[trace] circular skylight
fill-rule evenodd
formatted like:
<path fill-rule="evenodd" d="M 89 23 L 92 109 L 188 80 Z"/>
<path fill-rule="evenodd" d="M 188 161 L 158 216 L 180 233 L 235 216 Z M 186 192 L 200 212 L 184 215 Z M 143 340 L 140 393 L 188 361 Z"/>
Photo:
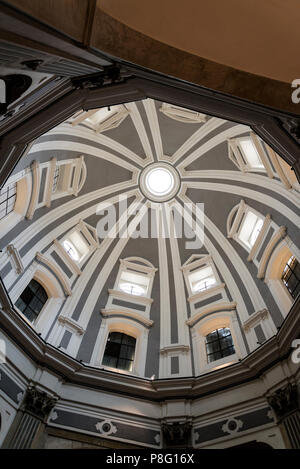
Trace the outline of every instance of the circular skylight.
<path fill-rule="evenodd" d="M 146 179 L 146 185 L 148 190 L 152 193 L 157 196 L 161 196 L 169 194 L 172 190 L 174 185 L 174 178 L 172 174 L 168 169 L 158 167 L 153 169 L 147 174 Z"/>
<path fill-rule="evenodd" d="M 165 201 L 170 199 L 175 196 L 178 190 L 180 185 L 180 181 L 179 176 L 175 168 L 174 168 L 169 164 L 164 162 L 152 164 L 145 168 L 141 175 L 140 180 L 140 185 L 143 192 L 150 200 L 157 201 Z"/>

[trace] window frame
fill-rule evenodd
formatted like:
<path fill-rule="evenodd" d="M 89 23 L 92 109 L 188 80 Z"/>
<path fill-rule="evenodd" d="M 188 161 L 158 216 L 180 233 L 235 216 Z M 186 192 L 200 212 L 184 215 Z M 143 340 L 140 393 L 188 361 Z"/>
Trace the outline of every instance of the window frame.
<path fill-rule="evenodd" d="M 30 281 L 25 287 L 19 296 L 14 304 L 14 306 L 22 315 L 29 322 L 34 326 L 37 321 L 39 316 L 42 312 L 49 299 L 49 297 L 48 293 L 42 284 L 39 282 L 33 277 Z M 25 302 L 21 297 L 28 288 L 30 288 L 30 284 L 34 281 L 37 285 L 38 283 L 38 288 L 41 288 L 46 294 L 47 298 L 44 303 L 43 303 L 41 308 L 34 319 L 30 320 L 26 315 L 17 305 L 18 300 L 19 301 L 20 297 L 25 304 Z M 30 302 L 31 302 L 33 298 L 37 298 L 40 303 L 42 303 L 42 301 L 35 293 L 32 289 L 30 289 L 33 294 L 31 300 L 30 298 Z M 29 306 L 30 303 L 26 303 L 26 306 L 25 311 L 28 307 L 33 311 Z"/>
<path fill-rule="evenodd" d="M 101 324 L 95 344 L 90 363 L 89 365 L 119 373 L 139 376 L 141 377 L 145 377 L 145 370 L 148 346 L 148 342 L 149 328 L 131 318 L 125 317 L 117 317 L 113 314 L 102 317 Z M 102 365 L 104 353 L 108 337 L 110 332 L 120 332 L 133 337 L 136 339 L 136 344 L 134 361 L 132 371 L 130 372 Z"/>
<path fill-rule="evenodd" d="M 206 344 L 206 353 L 207 361 L 208 363 L 212 363 L 226 357 L 228 357 L 235 354 L 235 350 L 232 336 L 231 331 L 228 327 L 222 327 L 224 328 L 219 328 L 214 331 L 212 331 L 208 334 L 207 334 L 205 338 Z M 230 336 L 232 340 L 232 344 L 228 347 L 224 348 L 222 346 L 222 339 Z M 208 352 L 208 345 L 214 343 L 217 342 L 219 347 L 217 348 L 219 349 L 212 352 Z M 220 336 L 219 331 L 223 330 L 221 329 L 228 329 L 230 333 L 225 336 L 221 337 Z M 221 356 L 219 359 L 215 359 L 211 360 L 209 358 L 210 356 L 215 354 L 220 352 Z M 208 337 L 212 335 L 215 331 L 217 336 L 216 340 L 212 340 L 208 342 Z M 229 348 L 233 348 L 233 353 L 226 355 L 223 354 L 224 350 L 231 349 Z"/>
<path fill-rule="evenodd" d="M 163 103 L 159 110 L 168 117 L 181 122 L 189 124 L 201 123 L 205 123 L 207 120 L 207 116 L 204 114 L 197 111 L 192 110 L 180 107 L 180 106 L 167 103 Z"/>
<path fill-rule="evenodd" d="M 102 365 L 106 367 L 113 368 L 124 371 L 131 372 L 133 368 L 134 364 L 135 357 L 136 351 L 136 338 L 131 335 L 125 334 L 124 332 L 110 331 L 108 335 L 103 355 L 102 360 Z M 114 334 L 121 334 L 121 341 L 119 342 L 111 341 L 112 343 L 119 344 L 119 348 L 118 353 L 116 356 L 110 355 L 106 353 L 110 339 L 110 337 Z M 121 356 L 122 350 L 122 345 L 124 345 L 123 340 L 125 337 L 129 337 L 134 340 L 134 345 L 130 345 L 126 344 L 125 345 L 130 348 L 133 349 L 133 358 L 131 359 L 124 357 Z M 116 362 L 116 366 L 112 367 L 112 366 L 104 363 L 104 361 L 106 356 L 113 357 L 111 358 L 116 358 L 117 364 Z M 125 368 L 120 368 L 118 365 L 120 360 L 125 360 L 126 362 L 130 362 L 131 367 L 130 365 L 129 369 Z"/>
<path fill-rule="evenodd" d="M 231 161 L 237 166 L 240 171 L 245 172 L 251 172 L 265 174 L 272 179 L 274 176 L 274 171 L 269 160 L 269 156 L 267 152 L 263 146 L 263 141 L 253 132 L 233 138 L 228 139 L 228 156 Z M 262 167 L 255 167 L 251 165 L 247 156 L 244 150 L 241 145 L 241 141 L 245 141 L 243 140 L 248 140 L 254 147 L 262 164 Z"/>
<path fill-rule="evenodd" d="M 235 363 L 248 354 L 243 338 L 235 309 L 229 311 L 219 311 L 202 318 L 196 323 L 191 328 L 192 341 L 195 370 L 196 375 L 200 375 Z M 235 353 L 208 363 L 206 351 L 206 336 L 215 330 L 224 327 L 229 328 L 230 330 L 234 347 Z"/>
<path fill-rule="evenodd" d="M 99 242 L 97 234 L 96 229 L 82 220 L 76 225 L 70 230 L 57 242 L 57 239 L 55 244 L 59 243 L 63 251 L 63 253 L 59 248 L 60 254 L 66 253 L 67 257 L 65 255 L 64 257 L 67 261 L 74 269 L 75 273 L 79 273 L 78 268 L 81 269 L 83 265 L 90 257 L 96 250 L 99 246 Z M 75 233 L 82 237 L 83 241 L 87 246 L 87 252 L 77 260 L 74 259 L 70 256 L 65 248 L 64 243 L 66 241 L 73 245 L 75 250 L 78 251 L 78 250 L 73 240 L 69 238 Z"/>

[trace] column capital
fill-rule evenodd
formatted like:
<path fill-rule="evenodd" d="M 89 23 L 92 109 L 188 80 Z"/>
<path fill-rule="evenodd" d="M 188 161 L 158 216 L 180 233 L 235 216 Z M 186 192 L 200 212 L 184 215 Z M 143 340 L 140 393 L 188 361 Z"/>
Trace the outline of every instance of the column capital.
<path fill-rule="evenodd" d="M 277 390 L 271 395 L 267 397 L 268 402 L 274 411 L 279 421 L 284 418 L 293 412 L 299 409 L 299 401 L 297 385 L 289 383 L 288 385 Z"/>
<path fill-rule="evenodd" d="M 32 414 L 36 417 L 44 421 L 48 416 L 50 412 L 55 405 L 58 399 L 55 397 L 48 395 L 46 392 L 38 390 L 35 386 L 29 386 L 26 391 L 25 397 L 22 406 L 23 410 Z"/>

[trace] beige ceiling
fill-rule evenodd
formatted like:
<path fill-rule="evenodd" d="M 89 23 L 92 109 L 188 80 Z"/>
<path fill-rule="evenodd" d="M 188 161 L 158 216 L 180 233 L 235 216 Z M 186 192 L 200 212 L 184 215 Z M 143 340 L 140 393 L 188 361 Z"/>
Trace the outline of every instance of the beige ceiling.
<path fill-rule="evenodd" d="M 300 36 L 300 4 L 299 0 L 170 0 L 98 0 L 97 6 L 116 19 L 130 27 L 152 38 L 198 56 L 248 72 L 282 81 L 289 82 L 296 78 L 300 78 L 300 56 L 299 52 Z"/>

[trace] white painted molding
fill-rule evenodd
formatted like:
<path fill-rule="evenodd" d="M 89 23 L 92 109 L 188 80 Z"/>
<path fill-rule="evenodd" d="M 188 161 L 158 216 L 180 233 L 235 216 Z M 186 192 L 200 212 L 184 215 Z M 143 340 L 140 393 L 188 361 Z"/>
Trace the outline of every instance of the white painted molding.
<path fill-rule="evenodd" d="M 53 262 L 39 252 L 37 252 L 36 255 L 36 259 L 40 262 L 41 262 L 49 268 L 55 275 L 60 281 L 63 287 L 65 294 L 68 296 L 72 295 L 72 291 L 64 275 L 59 267 Z"/>
<path fill-rule="evenodd" d="M 142 315 L 135 312 L 130 311 L 126 311 L 126 312 L 120 309 L 101 309 L 101 313 L 104 317 L 108 317 L 117 316 L 115 315 L 121 316 L 125 318 L 136 320 L 140 322 L 145 326 L 147 327 L 151 327 L 154 323 L 154 321 L 148 319 L 143 316 Z"/>
<path fill-rule="evenodd" d="M 167 116 L 171 118 L 180 122 L 187 123 L 204 123 L 207 119 L 206 115 L 189 109 L 181 108 L 181 107 L 166 103 L 163 103 L 159 110 L 161 112 Z"/>
<path fill-rule="evenodd" d="M 218 284 L 207 289 L 194 294 L 188 297 L 188 302 L 193 303 L 191 302 L 195 303 L 196 301 L 200 301 L 215 295 L 218 292 L 224 289 L 225 287 L 225 283 L 218 283 Z"/>
<path fill-rule="evenodd" d="M 29 205 L 26 216 L 27 219 L 31 220 L 33 217 L 35 210 L 37 206 L 40 187 L 40 175 L 39 162 L 35 161 L 34 160 L 31 164 L 32 178 L 32 188 L 31 197 Z"/>
<path fill-rule="evenodd" d="M 243 322 L 243 328 L 245 331 L 250 329 L 251 328 L 263 319 L 267 318 L 269 315 L 270 314 L 268 310 L 267 309 L 263 309 L 263 310 L 253 313 L 247 320 Z"/>
<path fill-rule="evenodd" d="M 264 237 L 268 230 L 271 222 L 271 215 L 267 214 L 265 217 L 262 228 L 261 229 L 254 244 L 251 249 L 249 254 L 247 258 L 247 261 L 252 261 L 254 258 L 262 242 Z"/>
<path fill-rule="evenodd" d="M 154 100 L 148 98 L 142 101 L 145 109 L 152 136 L 157 157 L 159 161 L 164 159 L 163 156 L 163 148 L 160 129 L 155 105 Z"/>
<path fill-rule="evenodd" d="M 160 349 L 160 354 L 168 354 L 173 353 L 171 354 L 178 353 L 186 353 L 190 352 L 190 347 L 189 345 L 175 344 L 170 344 L 172 345 L 167 345 Z"/>
<path fill-rule="evenodd" d="M 196 314 L 191 318 L 186 321 L 186 324 L 191 327 L 202 318 L 207 315 L 213 313 L 217 312 L 230 311 L 235 311 L 236 309 L 237 303 L 235 302 L 222 302 L 218 303 L 215 303 L 211 304 L 206 307 L 202 308 L 200 312 Z"/>
<path fill-rule="evenodd" d="M 262 162 L 265 168 L 267 174 L 270 179 L 274 178 L 274 173 L 269 161 L 268 156 L 263 148 L 259 139 L 255 133 L 254 132 L 250 132 L 250 136 L 252 141 L 254 144 Z"/>
<path fill-rule="evenodd" d="M 281 181 L 287 189 L 291 189 L 292 185 L 286 175 L 280 163 L 279 158 L 280 158 L 275 152 L 272 148 L 267 145 L 266 144 L 267 151 L 269 156 L 278 175 Z"/>
<path fill-rule="evenodd" d="M 120 259 L 120 261 L 121 265 L 130 269 L 130 270 L 134 269 L 141 272 L 148 273 L 155 273 L 158 269 L 154 267 L 152 263 L 145 259 L 140 257 L 131 257 L 124 259 Z M 136 262 L 140 262 L 147 265 L 141 265 Z"/>
<path fill-rule="evenodd" d="M 238 227 L 240 223 L 245 210 L 245 205 L 246 207 L 245 201 L 242 199 L 239 204 L 233 207 L 230 212 L 227 218 L 227 236 L 228 238 L 232 238 L 237 231 Z"/>
<path fill-rule="evenodd" d="M 140 295 L 136 295 L 130 294 L 120 290 L 112 289 L 108 289 L 109 294 L 116 298 L 132 303 L 147 305 L 148 305 L 152 304 L 154 300 L 151 298 Z"/>
<path fill-rule="evenodd" d="M 77 275 L 81 275 L 82 273 L 81 269 L 78 266 L 75 261 L 71 258 L 63 247 L 60 242 L 55 239 L 54 238 L 53 243 L 56 249 L 63 259 L 68 265 Z"/>
<path fill-rule="evenodd" d="M 60 315 L 58 318 L 58 323 L 59 321 L 62 325 L 66 325 L 73 329 L 75 333 L 79 334 L 77 335 L 82 335 L 85 333 L 85 329 L 81 327 L 78 323 L 71 318 L 63 315 Z"/>
<path fill-rule="evenodd" d="M 18 251 L 14 246 L 13 244 L 9 244 L 6 249 L 9 255 L 16 273 L 19 275 L 20 274 L 24 271 L 24 266 L 23 266 L 21 258 Z"/>
<path fill-rule="evenodd" d="M 285 226 L 281 226 L 274 234 L 266 247 L 261 259 L 258 269 L 257 277 L 261 279 L 264 277 L 267 266 L 269 260 L 273 250 L 278 242 L 285 236 L 286 232 L 286 228 Z"/>
<path fill-rule="evenodd" d="M 54 158 L 51 158 L 48 168 L 47 173 L 47 177 L 45 190 L 44 201 L 46 207 L 49 208 L 51 207 L 51 201 L 52 195 L 53 183 L 55 172 L 57 160 L 54 156 Z"/>

